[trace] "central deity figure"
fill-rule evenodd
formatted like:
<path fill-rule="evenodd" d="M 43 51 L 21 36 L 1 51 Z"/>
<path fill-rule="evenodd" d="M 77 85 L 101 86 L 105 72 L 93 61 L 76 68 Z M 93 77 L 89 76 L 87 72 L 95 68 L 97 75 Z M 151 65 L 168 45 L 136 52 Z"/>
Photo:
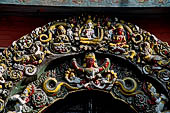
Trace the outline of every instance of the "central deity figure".
<path fill-rule="evenodd" d="M 96 73 L 99 77 L 100 76 L 99 73 L 100 72 L 104 70 L 105 70 L 110 67 L 110 61 L 107 57 L 105 63 L 101 66 L 103 67 L 99 67 L 97 64 L 96 57 L 95 59 L 95 54 L 93 53 L 89 53 L 87 54 L 86 55 L 84 60 L 85 62 L 83 65 L 83 67 L 78 66 L 78 65 L 75 58 L 73 58 L 73 63 L 72 63 L 74 67 L 80 71 L 84 72 L 88 75 L 85 76 L 89 79 L 93 79 L 96 77 Z"/>
<path fill-rule="evenodd" d="M 80 85 L 85 87 L 89 89 L 93 88 L 93 86 L 98 87 L 96 88 L 102 89 L 108 87 L 110 86 L 108 85 L 112 85 L 110 87 L 112 86 L 115 81 L 117 77 L 113 70 L 109 70 L 111 64 L 109 58 L 105 58 L 105 62 L 100 66 L 98 66 L 95 55 L 94 53 L 88 53 L 85 55 L 84 62 L 83 66 L 79 66 L 79 65 L 76 60 L 77 59 L 73 58 L 72 63 L 72 64 L 74 68 L 75 69 L 83 73 L 85 78 L 83 79 L 81 79 Z"/>

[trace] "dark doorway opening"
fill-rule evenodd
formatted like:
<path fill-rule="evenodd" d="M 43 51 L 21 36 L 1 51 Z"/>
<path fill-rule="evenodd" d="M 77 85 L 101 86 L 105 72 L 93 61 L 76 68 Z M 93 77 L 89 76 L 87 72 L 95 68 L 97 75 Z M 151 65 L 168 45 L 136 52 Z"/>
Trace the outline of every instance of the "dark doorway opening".
<path fill-rule="evenodd" d="M 45 113 L 136 113 L 130 106 L 119 100 L 114 99 L 112 95 L 109 93 L 107 93 L 99 91 L 79 91 L 81 92 L 72 93 L 68 95 L 65 99 L 62 99 L 56 102 L 49 107 L 43 112 Z"/>

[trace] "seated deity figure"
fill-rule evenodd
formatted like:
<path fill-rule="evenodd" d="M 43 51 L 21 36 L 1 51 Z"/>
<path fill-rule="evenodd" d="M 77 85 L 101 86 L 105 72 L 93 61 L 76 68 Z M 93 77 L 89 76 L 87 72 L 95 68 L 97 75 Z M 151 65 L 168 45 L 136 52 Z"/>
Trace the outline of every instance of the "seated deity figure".
<path fill-rule="evenodd" d="M 56 35 L 55 42 L 58 43 L 65 43 L 69 42 L 69 39 L 66 34 L 66 30 L 63 25 L 60 25 L 57 30 L 56 32 L 57 34 Z"/>
<path fill-rule="evenodd" d="M 162 112 L 164 108 L 165 103 L 169 100 L 168 99 L 164 94 L 161 94 L 157 93 L 156 89 L 151 83 L 147 83 L 147 88 L 151 96 L 152 102 L 153 100 L 156 105 L 155 109 L 156 111 L 156 113 L 162 113 Z"/>
<path fill-rule="evenodd" d="M 94 39 L 95 38 L 96 38 L 95 32 L 93 28 L 94 28 L 94 27 L 93 23 L 91 19 L 88 19 L 85 25 L 85 27 L 82 32 L 82 36 L 88 38 L 90 40 Z"/>
<path fill-rule="evenodd" d="M 126 48 L 129 46 L 125 44 L 127 43 L 126 42 L 125 31 L 123 25 L 119 24 L 117 25 L 115 26 L 117 26 L 115 30 L 114 29 L 115 32 L 112 38 L 112 43 L 111 41 L 110 46 L 117 47 L 121 47 Z"/>

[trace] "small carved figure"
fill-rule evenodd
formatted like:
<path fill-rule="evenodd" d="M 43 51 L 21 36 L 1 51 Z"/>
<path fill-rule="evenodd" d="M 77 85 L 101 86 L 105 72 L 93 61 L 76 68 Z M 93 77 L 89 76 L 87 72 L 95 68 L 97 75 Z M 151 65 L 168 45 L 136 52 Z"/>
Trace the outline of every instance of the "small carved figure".
<path fill-rule="evenodd" d="M 115 82 L 116 82 L 117 78 L 117 73 L 116 73 L 112 70 L 108 70 L 105 75 L 102 79 L 102 81 L 104 84 L 108 84 L 108 87 L 105 89 L 111 89 Z"/>
<path fill-rule="evenodd" d="M 125 47 L 126 48 L 130 46 L 126 45 L 126 40 L 125 33 L 123 25 L 119 24 L 117 24 L 117 28 L 113 31 L 115 31 L 115 35 L 113 35 L 112 39 L 113 37 L 111 44 L 110 42 L 110 46 L 117 47 Z"/>
<path fill-rule="evenodd" d="M 161 94 L 157 93 L 156 89 L 152 84 L 147 82 L 147 89 L 149 92 L 152 99 L 152 102 L 153 100 L 156 105 L 155 111 L 158 113 L 162 113 L 163 109 L 164 111 L 164 107 L 165 103 L 169 100 L 168 99 L 164 94 Z"/>
<path fill-rule="evenodd" d="M 83 29 L 82 34 L 83 37 L 86 37 L 90 40 L 94 39 L 95 38 L 96 38 L 95 34 L 94 27 L 93 23 L 91 19 L 88 19 L 85 25 L 85 29 Z"/>
<path fill-rule="evenodd" d="M 116 29 L 115 26 L 112 25 L 111 30 L 110 28 L 106 34 L 108 38 L 109 39 L 106 39 L 111 41 L 114 34 L 114 30 Z"/>
<path fill-rule="evenodd" d="M 65 76 L 66 80 L 70 83 L 80 83 L 82 79 L 76 76 L 74 72 L 74 69 L 70 69 L 70 68 L 66 71 Z"/>
<path fill-rule="evenodd" d="M 152 50 L 149 43 L 148 42 L 144 42 L 143 45 L 142 49 L 143 47 L 143 52 L 142 50 L 141 55 L 143 55 L 143 59 L 147 61 L 151 61 L 154 57 L 152 54 Z"/>
<path fill-rule="evenodd" d="M 32 108 L 27 106 L 26 103 L 28 103 L 30 100 L 30 95 L 31 97 L 35 90 L 34 88 L 36 87 L 33 85 L 28 85 L 26 89 L 25 89 L 21 95 L 20 94 L 16 94 L 10 97 L 9 100 L 11 101 L 15 101 L 16 103 L 15 107 L 14 105 L 15 111 L 17 113 L 22 113 L 24 109 L 24 107 L 27 107 L 27 110 L 30 110 L 31 112 Z M 14 112 L 12 111 L 8 111 L 8 113 Z"/>
<path fill-rule="evenodd" d="M 161 56 L 157 55 L 154 55 L 153 53 L 153 49 L 151 47 L 149 42 L 145 42 L 141 44 L 142 52 L 141 50 L 140 55 L 143 59 L 145 61 L 154 63 L 157 68 L 158 66 L 156 65 L 162 66 L 167 65 L 165 64 L 169 63 L 169 60 L 168 62 L 164 62 L 164 60 Z"/>
<path fill-rule="evenodd" d="M 6 65 L 4 64 L 0 64 L 0 84 L 6 83 L 5 82 L 5 78 L 4 80 L 2 73 L 3 75 L 3 73 L 6 69 Z"/>
<path fill-rule="evenodd" d="M 56 35 L 55 42 L 58 43 L 62 43 L 65 42 L 63 43 L 69 42 L 69 39 L 67 35 L 66 34 L 66 30 L 63 25 L 60 25 L 57 30 L 56 32 L 57 34 Z"/>
<path fill-rule="evenodd" d="M 71 28 L 70 28 L 68 29 L 67 30 L 67 34 L 71 41 L 73 42 L 74 41 L 73 36 L 73 32 Z"/>
<path fill-rule="evenodd" d="M 42 45 L 41 42 L 37 41 L 30 51 L 31 55 L 29 60 L 33 61 L 33 64 L 41 64 L 45 56 L 45 54 L 46 54 Z"/>
<path fill-rule="evenodd" d="M 96 74 L 104 70 L 106 70 L 106 68 L 108 68 L 110 64 L 110 61 L 107 57 L 106 60 L 105 65 L 104 63 L 102 67 L 98 67 L 97 62 L 95 56 L 95 54 L 93 53 L 89 53 L 87 54 L 86 55 L 84 60 L 85 62 L 83 66 L 84 67 L 79 67 L 76 61 L 76 58 L 75 60 L 74 58 L 72 63 L 74 67 L 80 71 L 85 72 L 87 73 L 86 77 L 90 79 L 95 78 Z"/>

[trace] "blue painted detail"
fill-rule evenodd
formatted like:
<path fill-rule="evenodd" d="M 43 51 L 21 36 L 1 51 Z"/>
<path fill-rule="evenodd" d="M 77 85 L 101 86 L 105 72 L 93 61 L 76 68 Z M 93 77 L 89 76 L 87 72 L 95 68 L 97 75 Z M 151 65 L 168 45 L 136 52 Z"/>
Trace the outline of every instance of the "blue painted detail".
<path fill-rule="evenodd" d="M 170 7 L 170 0 L 0 0 L 0 4 L 9 4 L 26 5 L 34 5 L 51 6 L 63 6 L 84 7 Z"/>

